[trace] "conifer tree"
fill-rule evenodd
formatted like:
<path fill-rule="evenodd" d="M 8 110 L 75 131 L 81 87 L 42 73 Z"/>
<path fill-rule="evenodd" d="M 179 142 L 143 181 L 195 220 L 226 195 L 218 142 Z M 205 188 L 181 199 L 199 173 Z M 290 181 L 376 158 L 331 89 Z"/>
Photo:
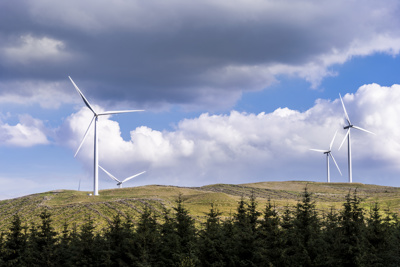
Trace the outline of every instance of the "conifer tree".
<path fill-rule="evenodd" d="M 387 219 L 385 222 L 380 213 L 380 209 L 378 203 L 375 203 L 370 212 L 370 216 L 367 220 L 366 237 L 368 244 L 366 262 L 367 266 L 396 266 L 395 246 L 395 236 L 393 231 L 391 230 L 390 223 Z"/>
<path fill-rule="evenodd" d="M 50 212 L 46 208 L 39 216 L 41 220 L 41 223 L 38 229 L 36 237 L 29 243 L 36 243 L 32 245 L 36 248 L 36 250 L 34 261 L 39 266 L 57 266 L 56 250 L 57 234 L 52 225 L 51 226 L 52 221 Z"/>
<path fill-rule="evenodd" d="M 340 251 L 338 261 L 340 265 L 347 266 L 365 266 L 366 254 L 365 229 L 365 224 L 363 211 L 360 205 L 360 200 L 355 191 L 352 198 L 350 192 L 346 197 L 346 201 L 343 205 L 343 209 L 341 213 L 339 222 L 340 230 L 340 240 L 339 249 Z"/>
<path fill-rule="evenodd" d="M 250 204 L 246 203 L 243 196 L 238 204 L 237 212 L 234 216 L 234 222 L 233 227 L 234 233 L 233 238 L 235 246 L 234 252 L 236 257 L 237 257 L 236 262 L 241 266 L 251 266 L 255 264 L 255 256 L 258 252 L 257 251 L 256 240 L 257 236 L 256 231 L 258 223 L 258 215 L 261 214 L 255 210 L 257 205 L 253 193 L 250 199 Z"/>
<path fill-rule="evenodd" d="M 160 225 L 158 224 L 156 216 L 147 205 L 144 210 L 140 217 L 135 233 L 133 237 L 134 241 L 134 248 L 133 254 L 135 255 L 136 261 L 138 266 L 155 266 L 159 264 L 159 257 L 161 240 L 160 233 Z"/>
<path fill-rule="evenodd" d="M 197 256 L 198 252 L 197 247 L 197 231 L 194 223 L 194 219 L 189 216 L 188 210 L 184 207 L 182 195 L 179 196 L 176 202 L 176 207 L 172 208 L 175 210 L 175 217 L 174 224 L 177 236 L 178 236 L 178 242 L 179 246 L 178 249 L 179 261 L 192 262 L 194 263 L 198 261 Z"/>
<path fill-rule="evenodd" d="M 161 227 L 161 236 L 160 263 L 164 266 L 175 266 L 181 264 L 197 264 L 198 260 L 197 255 L 198 255 L 197 240 L 197 232 L 193 220 L 188 213 L 188 210 L 184 207 L 181 193 L 176 201 L 176 206 L 172 208 L 175 212 L 172 216 L 168 210 L 164 209 L 164 221 Z"/>
<path fill-rule="evenodd" d="M 229 214 L 231 215 L 228 218 L 223 221 L 222 226 L 222 231 L 223 241 L 224 261 L 227 264 L 224 266 L 235 266 L 237 261 L 236 253 L 235 250 L 237 245 L 235 239 L 234 241 L 234 236 L 236 232 L 235 230 L 234 221 L 233 215 Z"/>
<path fill-rule="evenodd" d="M 259 264 L 263 266 L 283 266 L 283 254 L 284 244 L 282 234 L 282 230 L 280 227 L 280 218 L 275 208 L 272 204 L 270 199 L 269 199 L 264 211 L 263 215 L 263 219 L 260 224 L 258 231 L 258 240 L 257 244 L 260 248 L 260 256 Z"/>
<path fill-rule="evenodd" d="M 283 258 L 284 262 L 283 266 L 291 266 L 292 262 L 291 261 L 292 258 L 295 254 L 295 250 L 294 237 L 292 236 L 294 231 L 293 230 L 294 225 L 293 222 L 293 213 L 290 209 L 289 205 L 285 205 L 287 206 L 284 209 L 283 214 L 281 217 L 281 221 L 280 226 L 282 230 L 282 236 L 284 247 L 283 254 Z"/>
<path fill-rule="evenodd" d="M 56 252 L 57 262 L 60 266 L 68 266 L 68 264 L 71 252 L 70 250 L 71 248 L 71 232 L 70 232 L 68 224 L 66 220 L 63 225 L 63 229 L 59 237 L 59 241 Z"/>
<path fill-rule="evenodd" d="M 322 225 L 323 227 L 322 233 L 322 237 L 326 245 L 326 249 L 325 256 L 326 261 L 325 265 L 328 266 L 333 266 L 331 267 L 337 266 L 337 260 L 339 257 L 340 252 L 339 249 L 340 241 L 339 220 L 339 216 L 332 206 L 330 210 L 324 218 Z"/>
<path fill-rule="evenodd" d="M 4 261 L 4 266 L 24 266 L 25 263 L 24 258 L 26 252 L 27 244 L 27 240 L 26 227 L 22 225 L 20 217 L 18 214 L 14 215 L 9 229 L 10 231 L 5 240 L 4 245 L 4 252 L 5 252 L 3 257 Z"/>
<path fill-rule="evenodd" d="M 5 250 L 4 245 L 5 236 L 4 232 L 0 232 L 0 266 L 3 266 L 4 264 L 4 258 L 3 258 L 5 254 Z"/>
<path fill-rule="evenodd" d="M 111 221 L 102 239 L 104 239 L 105 250 L 103 259 L 107 265 L 112 266 L 128 266 L 132 264 L 131 246 L 133 246 L 132 237 L 133 239 L 133 229 L 124 227 L 130 224 L 124 224 L 121 218 L 120 213 L 114 216 L 112 223 Z"/>
<path fill-rule="evenodd" d="M 293 227 L 288 231 L 289 244 L 292 246 L 286 251 L 291 254 L 287 255 L 288 261 L 291 266 L 322 266 L 325 262 L 323 258 L 324 254 L 324 243 L 320 231 L 321 227 L 315 208 L 315 203 L 311 200 L 311 196 L 306 187 L 303 193 L 302 201 L 297 204 L 293 220 Z"/>
<path fill-rule="evenodd" d="M 103 252 L 104 247 L 99 237 L 95 235 L 94 230 L 95 229 L 93 219 L 89 216 L 85 223 L 81 227 L 76 237 L 71 240 L 72 249 L 71 253 L 72 253 L 71 261 L 68 265 L 79 266 L 100 266 L 102 261 L 107 261 L 101 256 L 105 255 L 101 252 Z"/>
<path fill-rule="evenodd" d="M 175 264 L 179 259 L 179 244 L 178 237 L 175 230 L 174 225 L 174 219 L 171 215 L 169 209 L 163 208 L 163 222 L 161 226 L 161 234 L 160 238 L 161 240 L 159 258 L 159 262 L 160 266 L 175 266 Z"/>
<path fill-rule="evenodd" d="M 214 208 L 214 204 L 211 202 L 211 208 L 207 216 L 207 220 L 203 224 L 204 230 L 200 231 L 199 244 L 199 259 L 202 266 L 224 266 L 224 259 L 225 255 L 224 246 L 224 238 L 219 216 L 222 214 L 218 210 Z"/>

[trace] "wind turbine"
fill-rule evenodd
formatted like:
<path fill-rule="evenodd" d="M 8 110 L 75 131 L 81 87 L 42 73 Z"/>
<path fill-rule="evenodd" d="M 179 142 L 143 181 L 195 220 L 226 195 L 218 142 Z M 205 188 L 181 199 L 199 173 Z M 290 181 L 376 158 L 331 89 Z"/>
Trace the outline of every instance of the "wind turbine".
<path fill-rule="evenodd" d="M 329 157 L 331 157 L 335 164 L 340 174 L 342 175 L 342 174 L 338 165 L 336 161 L 331 153 L 332 146 L 334 142 L 337 132 L 338 131 L 336 131 L 330 144 L 329 149 L 329 150 L 311 149 L 309 150 L 325 153 L 327 157 L 327 182 L 330 183 L 330 174 L 329 161 Z"/>
<path fill-rule="evenodd" d="M 70 76 L 68 76 L 70 80 L 81 97 L 86 106 L 92 111 L 93 115 L 93 117 L 91 121 L 77 150 L 74 156 L 75 158 L 78 153 L 84 142 L 88 134 L 90 128 L 94 120 L 94 188 L 93 193 L 94 195 L 98 195 L 98 142 L 97 127 L 98 117 L 104 115 L 109 115 L 122 113 L 135 112 L 144 111 L 142 110 L 130 110 L 112 111 L 108 111 L 99 113 L 95 111 L 83 94 L 74 82 Z"/>
<path fill-rule="evenodd" d="M 339 148 L 339 151 L 347 137 L 348 145 L 348 167 L 349 183 L 352 183 L 352 168 L 351 149 L 351 136 L 350 129 L 352 128 L 360 130 L 375 135 L 375 133 L 371 132 L 360 127 L 356 126 L 352 124 L 348 115 L 343 101 L 340 94 L 339 94 L 342 105 L 345 115 L 347 122 L 347 126 L 342 127 L 345 129 L 347 129 L 347 132 Z"/>
<path fill-rule="evenodd" d="M 116 181 L 118 186 L 120 187 L 118 188 L 122 188 L 122 183 L 123 183 L 142 174 L 146 172 L 147 171 L 144 171 L 135 175 L 131 176 L 127 178 L 122 181 L 121 181 L 114 176 L 102 167 L 99 165 L 100 168 L 112 179 Z"/>

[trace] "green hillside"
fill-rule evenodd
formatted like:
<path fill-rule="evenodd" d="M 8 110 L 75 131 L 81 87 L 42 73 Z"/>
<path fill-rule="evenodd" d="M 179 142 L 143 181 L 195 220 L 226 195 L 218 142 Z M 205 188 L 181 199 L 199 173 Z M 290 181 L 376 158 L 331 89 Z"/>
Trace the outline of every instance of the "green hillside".
<path fill-rule="evenodd" d="M 264 182 L 249 184 L 234 185 L 228 184 L 218 184 L 199 187 L 182 187 L 153 185 L 118 189 L 100 190 L 100 196 L 89 196 L 89 192 L 66 190 L 58 190 L 7 200 L 0 201 L 0 232 L 8 229 L 13 215 L 18 213 L 27 225 L 38 224 L 40 220 L 38 214 L 44 209 L 49 209 L 52 214 L 53 224 L 56 230 L 60 230 L 66 221 L 71 227 L 75 222 L 78 227 L 90 216 L 95 222 L 97 231 L 101 231 L 118 213 L 125 217 L 129 217 L 136 220 L 146 206 L 150 207 L 155 213 L 161 215 L 164 208 L 172 209 L 179 194 L 181 194 L 186 207 L 197 222 L 202 222 L 212 203 L 220 210 L 225 217 L 235 213 L 237 204 L 241 197 L 248 198 L 253 192 L 257 199 L 259 210 L 263 210 L 269 198 L 281 210 L 287 206 L 294 207 L 306 186 L 316 202 L 316 207 L 321 211 L 328 211 L 332 207 L 337 210 L 341 208 L 347 194 L 356 190 L 359 197 L 363 200 L 362 205 L 368 210 L 372 203 L 379 202 L 382 210 L 390 209 L 390 211 L 400 213 L 400 188 L 352 183 L 354 184 L 340 183 L 322 183 L 295 181 L 287 182 Z"/>

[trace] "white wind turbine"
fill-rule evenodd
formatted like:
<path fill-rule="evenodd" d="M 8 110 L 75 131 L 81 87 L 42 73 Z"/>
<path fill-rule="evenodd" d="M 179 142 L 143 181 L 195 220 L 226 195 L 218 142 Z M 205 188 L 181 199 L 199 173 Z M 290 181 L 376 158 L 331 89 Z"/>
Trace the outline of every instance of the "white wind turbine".
<path fill-rule="evenodd" d="M 348 115 L 343 101 L 340 94 L 339 93 L 340 98 L 343 108 L 347 122 L 347 126 L 342 127 L 345 129 L 347 129 L 347 132 L 339 148 L 339 151 L 347 137 L 348 145 L 348 167 L 349 183 L 352 183 L 352 168 L 351 149 L 351 136 L 350 129 L 352 128 L 360 130 L 375 135 L 375 133 L 369 131 L 357 126 L 353 125 L 350 120 Z"/>
<path fill-rule="evenodd" d="M 123 183 L 140 175 L 146 172 L 147 171 L 144 171 L 135 175 L 131 176 L 127 178 L 122 181 L 121 181 L 114 176 L 102 167 L 99 165 L 100 168 L 112 179 L 116 181 L 118 186 L 120 187 L 118 188 L 122 188 L 122 183 Z"/>
<path fill-rule="evenodd" d="M 329 157 L 331 157 L 335 164 L 341 176 L 342 174 L 338 165 L 336 161 L 331 153 L 332 146 L 334 142 L 337 132 L 338 131 L 336 131 L 330 144 L 329 149 L 329 150 L 311 149 L 309 150 L 325 153 L 327 157 L 327 182 L 330 183 L 330 172 L 329 161 Z"/>
<path fill-rule="evenodd" d="M 74 156 L 75 158 L 78 153 L 84 142 L 88 134 L 90 128 L 94 120 L 94 176 L 94 188 L 93 193 L 94 195 L 98 195 L 98 144 L 97 125 L 98 117 L 104 115 L 109 115 L 122 113 L 135 112 L 144 111 L 142 110 L 131 110 L 113 111 L 109 111 L 98 113 L 95 111 L 83 94 L 74 82 L 70 76 L 68 76 L 77 91 L 80 95 L 83 101 L 88 108 L 92 111 L 93 115 L 93 117 L 89 125 L 79 146 Z"/>

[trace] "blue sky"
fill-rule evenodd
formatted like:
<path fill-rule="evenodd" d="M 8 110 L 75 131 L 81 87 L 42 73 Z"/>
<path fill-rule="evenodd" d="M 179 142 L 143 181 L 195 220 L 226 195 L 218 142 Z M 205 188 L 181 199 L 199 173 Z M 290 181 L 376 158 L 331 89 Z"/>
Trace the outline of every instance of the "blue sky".
<path fill-rule="evenodd" d="M 344 116 L 339 97 L 341 93 L 352 122 L 377 134 L 371 135 L 361 132 L 352 132 L 353 150 L 353 182 L 399 186 L 400 126 L 400 80 L 400 20 L 398 16 L 400 5 L 397 1 L 295 1 L 218 1 L 145 1 L 114 2 L 113 6 L 101 1 L 70 1 L 66 4 L 41 1 L 0 2 L 0 33 L 0 199 L 57 189 L 71 189 L 92 190 L 93 139 L 91 131 L 76 159 L 74 155 L 92 116 L 68 79 L 69 74 L 91 103 L 99 110 L 130 109 L 146 109 L 143 113 L 123 114 L 102 118 L 99 124 L 99 142 L 100 164 L 117 177 L 123 178 L 145 170 L 144 174 L 130 181 L 125 185 L 168 184 L 186 186 L 197 186 L 216 183 L 238 183 L 291 180 L 326 181 L 325 157 L 308 148 L 326 149 L 334 133 L 339 130 L 332 151 L 343 174 L 331 168 L 331 182 L 347 182 L 347 147 L 338 148 L 344 136 Z M 100 189 L 115 188 L 115 183 L 100 170 Z"/>

